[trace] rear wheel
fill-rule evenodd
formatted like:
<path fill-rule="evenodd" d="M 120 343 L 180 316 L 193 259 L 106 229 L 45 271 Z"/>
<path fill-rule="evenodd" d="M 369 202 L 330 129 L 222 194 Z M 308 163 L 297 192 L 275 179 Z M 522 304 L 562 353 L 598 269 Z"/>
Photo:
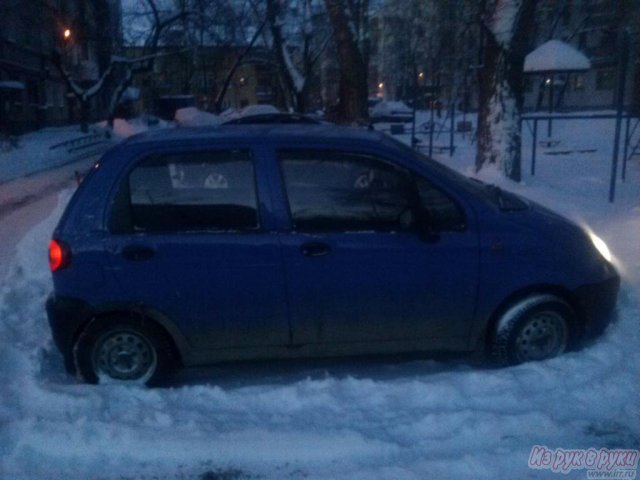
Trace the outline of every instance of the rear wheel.
<path fill-rule="evenodd" d="M 149 322 L 124 316 L 93 319 L 79 337 L 74 350 L 74 358 L 78 373 L 87 383 L 151 384 L 174 365 L 171 342 Z"/>
<path fill-rule="evenodd" d="M 563 353 L 569 345 L 572 327 L 575 321 L 575 313 L 569 304 L 558 297 L 551 295 L 534 295 L 521 300 L 513 305 L 503 313 L 499 319 L 491 336 L 490 347 L 491 357 L 498 363 L 504 365 L 514 365 L 526 362 L 543 360 L 555 357 Z"/>

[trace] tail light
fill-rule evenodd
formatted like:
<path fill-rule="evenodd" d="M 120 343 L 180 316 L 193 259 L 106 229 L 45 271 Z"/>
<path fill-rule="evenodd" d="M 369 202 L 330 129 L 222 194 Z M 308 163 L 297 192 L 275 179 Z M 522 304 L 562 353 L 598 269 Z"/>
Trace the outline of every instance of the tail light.
<path fill-rule="evenodd" d="M 50 268 L 52 272 L 66 268 L 70 264 L 71 258 L 71 252 L 67 245 L 62 242 L 55 240 L 51 240 L 49 246 L 49 262 Z"/>

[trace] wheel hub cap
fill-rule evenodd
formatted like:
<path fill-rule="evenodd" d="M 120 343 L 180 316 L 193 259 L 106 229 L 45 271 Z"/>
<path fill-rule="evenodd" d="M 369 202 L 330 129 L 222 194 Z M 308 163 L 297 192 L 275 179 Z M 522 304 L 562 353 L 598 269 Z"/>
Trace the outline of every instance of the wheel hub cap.
<path fill-rule="evenodd" d="M 95 351 L 94 364 L 96 372 L 105 374 L 114 379 L 125 380 L 144 380 L 151 376 L 156 366 L 156 355 L 148 340 L 134 332 L 112 332 L 99 342 Z"/>
<path fill-rule="evenodd" d="M 525 324 L 516 340 L 516 352 L 519 360 L 523 361 L 540 360 L 554 357 L 563 352 L 566 347 L 567 337 L 566 325 L 562 317 L 558 314 L 554 312 L 543 312 L 534 316 Z"/>

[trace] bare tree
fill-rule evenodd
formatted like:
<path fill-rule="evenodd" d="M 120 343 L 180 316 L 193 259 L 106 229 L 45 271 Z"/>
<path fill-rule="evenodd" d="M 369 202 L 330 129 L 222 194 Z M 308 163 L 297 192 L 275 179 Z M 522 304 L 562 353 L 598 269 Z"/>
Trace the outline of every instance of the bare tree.
<path fill-rule="evenodd" d="M 475 167 L 477 172 L 487 164 L 496 164 L 505 175 L 514 180 L 521 181 L 521 136 L 520 119 L 524 95 L 523 74 L 524 58 L 529 48 L 534 23 L 533 18 L 534 0 L 487 0 L 484 5 L 483 14 L 480 20 L 484 38 L 483 66 L 479 71 L 479 86 L 478 141 Z"/>
<path fill-rule="evenodd" d="M 140 50 L 140 56 L 130 58 L 116 55 L 112 55 L 108 63 L 94 82 L 80 82 L 68 68 L 65 49 L 55 49 L 52 55 L 52 61 L 67 85 L 68 89 L 75 97 L 80 105 L 81 115 L 81 131 L 88 132 L 89 111 L 91 100 L 103 91 L 108 84 L 112 85 L 108 116 L 110 126 L 113 126 L 113 119 L 117 105 L 137 73 L 152 71 L 155 60 L 166 53 L 158 53 L 158 47 L 165 32 L 177 22 L 184 19 L 192 14 L 181 1 L 182 5 L 178 10 L 160 10 L 158 6 L 154 0 L 144 0 L 144 11 L 134 13 L 139 18 L 144 16 L 147 20 L 145 32 L 146 37 Z"/>
<path fill-rule="evenodd" d="M 266 23 L 264 9 L 256 8 L 255 0 L 166 0 L 174 11 L 184 11 L 188 13 L 165 29 L 160 39 L 160 46 L 164 49 L 182 53 L 177 61 L 182 65 L 179 74 L 182 93 L 187 94 L 198 92 L 211 98 L 210 108 L 218 112 L 221 110 L 235 74 L 242 65 L 246 63 L 250 53 L 258 45 Z M 227 64 L 232 59 L 231 66 Z"/>
<path fill-rule="evenodd" d="M 234 75 L 243 62 L 245 58 L 253 48 L 261 34 L 267 21 L 265 19 L 256 30 L 249 42 L 235 60 L 233 64 L 225 76 L 220 89 L 216 97 L 214 108 L 219 113 L 222 109 L 222 105 L 224 101 L 225 97 Z"/>
<path fill-rule="evenodd" d="M 304 113 L 308 107 L 308 96 L 311 79 L 315 72 L 315 68 L 320 57 L 325 50 L 332 36 L 330 32 L 313 23 L 313 12 L 314 4 L 313 0 L 305 0 L 293 3 L 299 8 L 291 9 L 282 7 L 290 7 L 292 2 L 281 2 L 277 0 L 267 0 L 266 18 L 269 24 L 271 48 L 285 92 L 286 101 L 292 109 Z"/>
<path fill-rule="evenodd" d="M 266 12 L 256 0 L 245 0 L 236 4 L 232 2 L 225 5 L 225 24 L 232 27 L 234 31 L 226 31 L 224 36 L 216 35 L 214 41 L 216 45 L 227 45 L 231 48 L 242 47 L 222 78 L 222 82 L 217 92 L 214 104 L 215 111 L 220 112 L 226 96 L 234 76 L 238 70 L 247 60 L 254 48 L 264 44 L 259 41 L 264 38 L 264 33 L 267 22 Z M 209 27 L 218 23 L 213 19 L 208 23 Z M 225 2 L 216 1 L 219 7 Z M 214 15 L 219 18 L 219 13 Z"/>

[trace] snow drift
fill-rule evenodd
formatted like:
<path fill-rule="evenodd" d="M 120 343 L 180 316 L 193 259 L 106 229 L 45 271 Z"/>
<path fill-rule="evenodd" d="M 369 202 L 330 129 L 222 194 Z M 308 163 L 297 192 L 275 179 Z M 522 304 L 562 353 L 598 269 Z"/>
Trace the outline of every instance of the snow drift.
<path fill-rule="evenodd" d="M 588 223 L 605 238 L 624 267 L 618 319 L 593 345 L 553 360 L 497 370 L 455 361 L 346 360 L 317 362 L 275 362 L 219 367 L 187 372 L 163 388 L 151 390 L 113 385 L 93 386 L 79 384 L 64 372 L 61 358 L 53 346 L 42 303 L 52 288 L 46 260 L 46 245 L 69 193 L 63 194 L 58 210 L 23 238 L 0 291 L 0 478 L 72 480 L 211 478 L 315 479 L 538 478 L 540 473 L 528 469 L 527 462 L 532 445 L 567 448 L 640 448 L 640 410 L 638 380 L 640 373 L 640 241 L 640 168 L 630 165 L 626 192 L 614 206 L 599 196 L 598 158 L 568 157 L 559 162 L 556 156 L 540 159 L 539 176 L 527 179 L 528 184 L 513 186 L 492 170 L 482 172 L 483 178 L 493 180 Z M 451 163 L 467 167 L 473 145 L 461 145 Z M 585 471 L 575 471 L 566 478 L 585 478 Z M 586 135 L 583 127 L 573 137 Z"/>

